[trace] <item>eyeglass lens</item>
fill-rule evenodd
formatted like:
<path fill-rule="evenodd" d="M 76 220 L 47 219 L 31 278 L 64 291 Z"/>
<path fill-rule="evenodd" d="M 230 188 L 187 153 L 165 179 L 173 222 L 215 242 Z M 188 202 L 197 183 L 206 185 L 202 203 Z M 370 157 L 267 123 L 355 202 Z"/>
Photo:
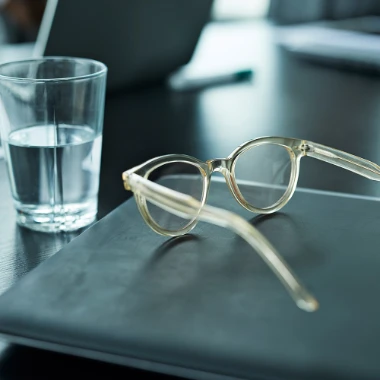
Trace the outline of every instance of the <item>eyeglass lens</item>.
<path fill-rule="evenodd" d="M 239 155 L 235 163 L 234 175 L 241 194 L 246 201 L 252 206 L 258 208 L 266 208 L 275 205 L 284 195 L 290 183 L 292 165 L 289 151 L 285 147 L 275 144 L 261 144 L 248 149 Z"/>
<path fill-rule="evenodd" d="M 187 163 L 176 162 L 165 164 L 155 169 L 149 174 L 148 179 L 166 187 L 191 196 L 200 201 L 202 200 L 203 192 L 203 182 L 204 180 L 199 168 L 197 166 Z M 165 229 L 174 232 L 182 229 L 192 222 L 191 220 L 185 219 L 168 212 L 157 206 L 147 201 L 147 207 L 150 215 L 156 224 Z"/>

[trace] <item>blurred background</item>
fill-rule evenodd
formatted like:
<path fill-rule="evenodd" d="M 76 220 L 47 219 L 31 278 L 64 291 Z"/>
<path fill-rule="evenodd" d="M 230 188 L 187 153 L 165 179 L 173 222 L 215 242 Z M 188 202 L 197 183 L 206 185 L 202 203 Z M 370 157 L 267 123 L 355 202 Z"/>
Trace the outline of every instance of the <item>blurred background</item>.
<path fill-rule="evenodd" d="M 229 55 L 223 45 L 213 48 L 225 51 L 222 63 L 219 55 L 210 54 L 199 63 L 199 50 L 207 36 L 206 26 L 210 24 L 241 24 L 266 22 L 273 25 L 276 36 L 276 43 L 300 58 L 350 69 L 357 69 L 377 72 L 380 64 L 378 37 L 380 33 L 380 2 L 375 0 L 213 0 L 191 2 L 182 0 L 176 2 L 165 0 L 158 5 L 152 0 L 138 2 L 134 0 L 124 1 L 116 0 L 107 4 L 101 0 L 60 1 L 56 0 L 0 0 L 0 62 L 46 55 L 82 56 L 101 60 L 109 66 L 109 88 L 135 87 L 165 80 L 171 72 L 192 60 L 192 69 L 207 69 L 216 70 L 222 66 L 226 69 L 229 63 L 240 60 L 235 69 L 247 70 L 247 63 L 242 64 L 247 53 L 241 41 L 235 40 L 241 47 Z M 252 53 L 249 60 L 253 64 Z M 206 56 L 206 48 L 202 51 Z M 207 49 L 210 53 L 210 44 Z"/>
<path fill-rule="evenodd" d="M 375 0 L 273 0 L 210 0 L 190 2 L 181 0 L 175 4 L 169 0 L 164 1 L 158 6 L 150 0 L 146 0 L 139 3 L 134 0 L 124 1 L 116 0 L 108 4 L 101 0 L 60 1 L 56 0 L 0 0 L 0 62 L 44 55 L 68 55 L 83 56 L 102 60 L 110 67 L 111 87 L 122 87 L 147 84 L 166 78 L 170 72 L 186 63 L 193 57 L 195 43 L 199 47 L 205 34 L 200 31 L 209 23 L 248 23 L 266 21 L 278 27 L 276 42 L 299 57 L 342 66 L 363 69 L 378 71 L 379 63 L 378 36 L 380 32 L 380 2 Z M 210 56 L 201 65 L 213 64 L 214 71 L 218 58 Z M 247 53 L 242 49 L 233 56 L 225 55 L 224 60 L 235 59 Z M 120 63 L 125 71 L 130 71 L 130 75 L 120 75 Z M 94 16 L 99 11 L 103 12 L 102 16 Z M 148 34 L 156 34 L 155 38 L 147 37 Z M 157 42 L 162 45 L 159 49 L 155 48 Z M 144 69 L 149 64 L 150 70 Z M 152 69 L 154 63 L 156 70 Z M 174 37 L 177 32 L 176 42 Z"/>

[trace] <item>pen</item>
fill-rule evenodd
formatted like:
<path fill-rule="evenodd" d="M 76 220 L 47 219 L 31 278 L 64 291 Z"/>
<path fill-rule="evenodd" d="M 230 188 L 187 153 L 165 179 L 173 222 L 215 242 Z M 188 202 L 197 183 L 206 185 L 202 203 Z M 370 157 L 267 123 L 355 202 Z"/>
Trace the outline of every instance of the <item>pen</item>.
<path fill-rule="evenodd" d="M 178 91 L 183 91 L 199 89 L 210 86 L 215 85 L 219 85 L 249 80 L 253 77 L 253 69 L 245 69 L 230 73 L 226 73 L 220 74 L 210 75 L 199 77 L 188 77 L 185 75 L 180 73 L 172 76 L 169 79 L 169 85 L 171 89 Z"/>

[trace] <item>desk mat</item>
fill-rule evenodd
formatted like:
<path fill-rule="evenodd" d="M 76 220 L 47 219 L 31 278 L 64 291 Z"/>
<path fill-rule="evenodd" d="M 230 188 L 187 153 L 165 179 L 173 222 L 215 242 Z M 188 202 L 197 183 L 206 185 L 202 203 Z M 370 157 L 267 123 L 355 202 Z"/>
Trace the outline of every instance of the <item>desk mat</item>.
<path fill-rule="evenodd" d="M 267 216 L 257 216 L 241 208 L 232 197 L 224 183 L 212 182 L 208 204 L 226 208 L 243 216 L 262 232 L 285 258 L 299 277 L 320 302 L 320 309 L 314 313 L 307 313 L 297 308 L 279 281 L 257 254 L 240 238 L 228 230 L 202 222 L 187 236 L 171 239 L 156 234 L 147 227 L 139 214 L 133 198 L 127 201 L 24 277 L 19 282 L 0 297 L 0 333 L 13 342 L 194 379 L 380 379 L 380 305 L 378 301 L 380 264 L 380 203 L 375 199 L 304 190 L 297 190 L 289 204 L 280 212 Z"/>

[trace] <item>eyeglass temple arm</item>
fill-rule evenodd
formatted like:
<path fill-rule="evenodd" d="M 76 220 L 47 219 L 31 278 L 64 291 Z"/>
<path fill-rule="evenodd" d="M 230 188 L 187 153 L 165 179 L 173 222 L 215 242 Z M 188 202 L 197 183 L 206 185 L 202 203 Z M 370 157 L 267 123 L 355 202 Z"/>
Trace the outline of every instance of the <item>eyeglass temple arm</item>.
<path fill-rule="evenodd" d="M 338 166 L 375 181 L 380 181 L 380 166 L 370 161 L 342 151 L 312 142 L 305 142 L 302 148 L 306 156 L 312 157 L 331 164 Z"/>
<path fill-rule="evenodd" d="M 292 272 L 288 265 L 264 236 L 260 232 L 241 217 L 229 211 L 207 205 L 203 205 L 194 198 L 185 194 L 172 190 L 148 180 L 136 174 L 132 173 L 124 177 L 126 189 L 139 193 L 151 202 L 159 207 L 176 215 L 187 219 L 191 219 L 195 217 L 200 220 L 230 229 L 239 235 L 257 251 L 262 258 L 269 266 L 283 284 L 294 300 L 298 307 L 306 311 L 315 311 L 318 307 L 318 302 L 304 287 Z"/>

